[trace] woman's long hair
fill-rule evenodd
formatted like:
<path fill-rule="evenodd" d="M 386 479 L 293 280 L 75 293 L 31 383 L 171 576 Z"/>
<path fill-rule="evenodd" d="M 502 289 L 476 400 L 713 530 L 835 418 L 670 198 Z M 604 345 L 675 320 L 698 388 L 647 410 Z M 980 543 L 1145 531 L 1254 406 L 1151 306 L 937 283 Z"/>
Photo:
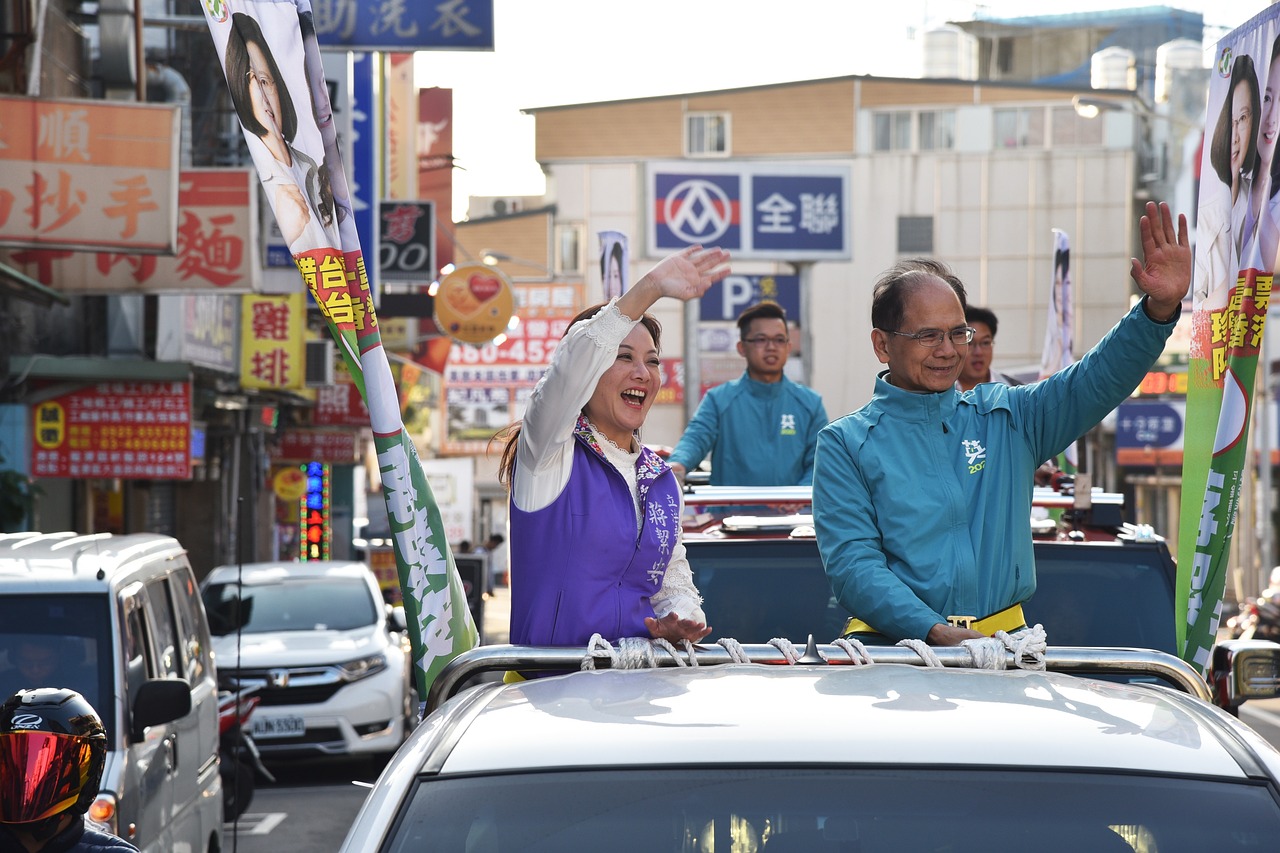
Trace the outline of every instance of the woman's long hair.
<path fill-rule="evenodd" d="M 498 474 L 500 483 L 510 489 L 512 485 L 518 442 L 523 423 L 517 421 L 494 435 L 489 443 L 499 442 L 504 443 Z M 565 335 L 577 324 L 593 317 L 610 303 L 598 303 L 583 310 L 572 319 L 566 329 Z M 661 324 L 651 315 L 645 312 L 639 321 L 650 333 L 656 346 L 660 348 Z"/>

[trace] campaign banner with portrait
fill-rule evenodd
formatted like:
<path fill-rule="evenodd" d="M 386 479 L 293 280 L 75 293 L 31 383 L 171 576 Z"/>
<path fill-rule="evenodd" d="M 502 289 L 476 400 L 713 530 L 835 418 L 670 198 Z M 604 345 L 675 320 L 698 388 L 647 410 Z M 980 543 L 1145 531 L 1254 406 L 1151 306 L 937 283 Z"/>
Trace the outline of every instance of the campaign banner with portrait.
<path fill-rule="evenodd" d="M 1280 8 L 1270 8 L 1218 41 L 1210 77 L 1198 197 L 1192 300 L 1193 304 L 1179 532 L 1177 637 L 1184 659 L 1205 671 L 1221 618 L 1231 539 L 1242 494 L 1252 396 L 1280 237 L 1280 164 L 1275 157 L 1275 94 L 1280 88 Z"/>
<path fill-rule="evenodd" d="M 598 235 L 600 247 L 600 264 L 602 283 L 603 301 L 608 301 L 621 296 L 627 287 L 629 270 L 629 245 L 627 235 L 617 231 L 600 231 Z"/>
<path fill-rule="evenodd" d="M 1075 299 L 1070 270 L 1070 240 L 1067 232 L 1053 228 L 1055 247 L 1045 337 L 1040 368 L 1040 379 L 1045 378 L 1071 365 L 1074 361 L 1074 327 Z M 1078 462 L 1076 442 L 1072 442 L 1058 459 L 1058 466 L 1065 471 L 1074 473 Z"/>
<path fill-rule="evenodd" d="M 425 697 L 431 681 L 454 656 L 478 644 L 478 634 L 444 530 L 440 512 L 403 423 L 398 394 L 381 339 L 339 151 L 310 0 L 203 0 L 202 4 L 233 105 L 270 206 L 310 294 L 321 311 L 345 363 L 368 408 L 409 629 L 419 695 Z"/>

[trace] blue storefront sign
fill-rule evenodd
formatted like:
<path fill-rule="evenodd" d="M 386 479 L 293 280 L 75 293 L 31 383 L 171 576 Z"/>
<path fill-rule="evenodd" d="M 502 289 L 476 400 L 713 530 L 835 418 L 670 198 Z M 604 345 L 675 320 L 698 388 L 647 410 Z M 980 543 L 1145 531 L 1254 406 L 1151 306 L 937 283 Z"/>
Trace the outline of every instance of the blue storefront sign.
<path fill-rule="evenodd" d="M 646 191 L 650 221 L 648 252 L 657 256 L 695 244 L 726 248 L 738 259 L 809 260 L 848 260 L 851 256 L 850 173 L 847 167 L 759 163 L 649 163 Z"/>
<path fill-rule="evenodd" d="M 800 296 L 799 277 L 795 275 L 735 275 L 727 276 L 723 281 L 712 285 L 700 299 L 700 320 L 705 322 L 714 321 L 735 321 L 738 315 L 747 307 L 766 300 L 778 303 L 794 323 L 800 321 Z"/>
<path fill-rule="evenodd" d="M 381 61 L 376 53 L 357 53 L 353 55 L 351 98 L 352 134 L 349 169 L 353 214 L 361 247 L 366 259 L 366 270 L 370 288 L 376 299 L 381 292 L 375 251 L 379 244 L 377 201 L 381 196 L 377 172 L 379 131 L 378 126 L 378 97 L 375 82 Z"/>
<path fill-rule="evenodd" d="M 312 0 L 315 26 L 322 48 L 367 51 L 409 52 L 417 50 L 494 50 L 494 21 L 493 0 L 427 0 L 423 2 L 389 2 L 363 3 L 356 0 Z"/>
<path fill-rule="evenodd" d="M 1116 449 L 1156 449 L 1181 447 L 1184 424 L 1182 409 L 1185 403 L 1176 406 L 1166 402 L 1123 402 L 1116 412 Z"/>
<path fill-rule="evenodd" d="M 654 179 L 656 191 L 653 225 L 658 247 L 663 250 L 678 249 L 693 244 L 712 245 L 733 251 L 742 248 L 740 215 L 741 181 L 737 175 L 704 175 L 678 172 L 657 174 Z"/>

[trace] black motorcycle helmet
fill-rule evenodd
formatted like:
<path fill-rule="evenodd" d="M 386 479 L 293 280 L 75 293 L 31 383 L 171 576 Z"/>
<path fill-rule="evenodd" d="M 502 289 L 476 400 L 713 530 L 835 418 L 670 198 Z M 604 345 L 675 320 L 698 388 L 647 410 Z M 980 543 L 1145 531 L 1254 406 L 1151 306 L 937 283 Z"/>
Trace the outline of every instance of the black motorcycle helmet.
<path fill-rule="evenodd" d="M 64 688 L 22 689 L 0 704 L 0 824 L 31 824 L 66 814 L 83 815 L 98 794 L 106 757 L 107 741 L 101 720 L 88 701 L 75 691 Z"/>

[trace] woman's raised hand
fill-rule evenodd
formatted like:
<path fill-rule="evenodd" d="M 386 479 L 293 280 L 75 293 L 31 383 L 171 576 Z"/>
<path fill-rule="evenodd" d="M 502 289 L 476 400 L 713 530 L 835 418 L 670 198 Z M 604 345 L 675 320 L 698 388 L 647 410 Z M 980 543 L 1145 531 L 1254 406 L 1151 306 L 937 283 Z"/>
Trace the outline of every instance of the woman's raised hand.
<path fill-rule="evenodd" d="M 663 296 L 686 300 L 702 296 L 712 284 L 724 279 L 730 272 L 728 252 L 719 248 L 704 249 L 695 244 L 665 258 L 627 290 L 618 301 L 618 309 L 627 317 L 638 318 Z"/>
<path fill-rule="evenodd" d="M 729 253 L 717 247 L 707 249 L 694 245 L 665 258 L 641 278 L 638 287 L 647 281 L 657 286 L 661 295 L 684 300 L 699 297 L 714 283 L 720 281 L 729 274 Z"/>

